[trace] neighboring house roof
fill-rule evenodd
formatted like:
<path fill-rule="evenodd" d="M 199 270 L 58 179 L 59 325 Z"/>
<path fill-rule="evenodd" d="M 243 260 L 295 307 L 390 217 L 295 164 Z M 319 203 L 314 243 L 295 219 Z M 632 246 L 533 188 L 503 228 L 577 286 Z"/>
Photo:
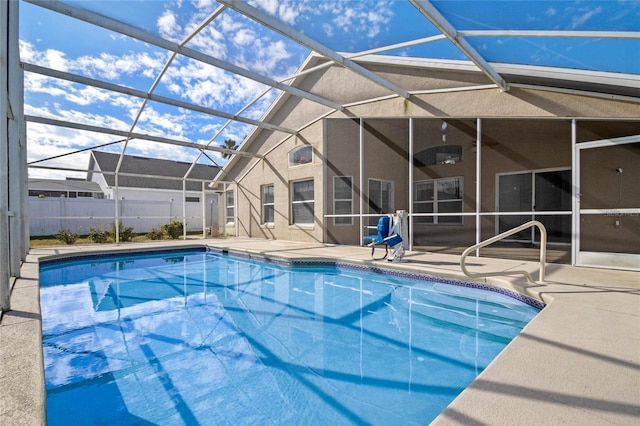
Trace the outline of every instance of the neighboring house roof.
<path fill-rule="evenodd" d="M 30 178 L 28 181 L 28 189 L 36 191 L 70 191 L 83 192 L 102 193 L 101 187 L 95 182 L 91 182 L 82 180 L 70 179 L 63 180 L 49 179 L 42 179 Z"/>
<path fill-rule="evenodd" d="M 123 173 L 143 175 L 173 177 L 177 179 L 168 179 L 153 177 L 118 175 L 118 186 L 124 188 L 162 189 L 169 190 L 183 190 L 182 179 L 191 167 L 191 163 L 128 155 L 124 156 L 119 172 Z M 89 170 L 95 170 L 95 172 L 115 172 L 121 154 L 93 150 L 90 155 Z M 220 167 L 201 164 L 196 164 L 187 178 L 209 181 L 218 173 Z M 186 189 L 192 191 L 202 191 L 202 186 L 201 182 L 187 180 Z M 115 187 L 115 174 L 105 173 L 104 178 L 109 187 Z M 93 172 L 89 172 L 86 180 L 91 180 Z"/>

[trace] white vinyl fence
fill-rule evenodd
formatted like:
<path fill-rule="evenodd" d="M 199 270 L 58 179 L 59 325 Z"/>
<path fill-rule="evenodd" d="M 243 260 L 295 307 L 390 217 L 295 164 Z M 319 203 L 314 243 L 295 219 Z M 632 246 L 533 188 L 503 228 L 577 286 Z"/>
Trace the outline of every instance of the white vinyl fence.
<path fill-rule="evenodd" d="M 54 235 L 65 228 L 80 235 L 87 235 L 91 227 L 108 231 L 115 222 L 115 200 L 110 200 L 87 198 L 47 198 L 29 197 L 30 236 L 43 236 Z M 183 220 L 182 201 L 160 201 L 132 200 L 126 199 L 119 202 L 119 214 L 121 223 L 126 227 L 133 227 L 133 233 L 145 233 L 170 222 Z M 199 202 L 186 202 L 186 224 L 187 231 L 202 231 L 203 205 Z M 205 226 L 217 230 L 218 222 L 218 203 L 217 196 L 207 196 L 205 202 Z"/>

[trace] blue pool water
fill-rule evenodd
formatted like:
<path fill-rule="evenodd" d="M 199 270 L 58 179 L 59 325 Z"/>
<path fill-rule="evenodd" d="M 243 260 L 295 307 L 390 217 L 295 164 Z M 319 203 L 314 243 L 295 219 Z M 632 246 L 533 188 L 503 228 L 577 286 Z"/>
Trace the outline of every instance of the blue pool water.
<path fill-rule="evenodd" d="M 460 393 L 540 310 L 500 293 L 454 285 L 373 273 L 340 266 L 289 267 L 205 251 L 193 250 L 119 256 L 98 257 L 42 263 L 40 274 L 48 425 L 112 424 L 207 425 L 404 425 L 429 423 Z"/>

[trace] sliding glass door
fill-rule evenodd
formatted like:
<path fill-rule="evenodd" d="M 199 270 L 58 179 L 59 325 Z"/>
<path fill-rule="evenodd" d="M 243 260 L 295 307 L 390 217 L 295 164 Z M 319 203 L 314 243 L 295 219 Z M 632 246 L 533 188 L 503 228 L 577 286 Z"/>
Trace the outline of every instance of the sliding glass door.
<path fill-rule="evenodd" d="M 514 213 L 499 216 L 497 224 L 499 234 L 531 220 L 537 220 L 544 224 L 548 234 L 548 242 L 569 244 L 571 240 L 571 171 L 567 169 L 560 170 L 542 170 L 498 175 L 497 190 L 498 211 L 502 213 Z M 536 243 L 540 241 L 539 231 L 535 227 L 514 235 L 509 239 L 528 243 Z"/>

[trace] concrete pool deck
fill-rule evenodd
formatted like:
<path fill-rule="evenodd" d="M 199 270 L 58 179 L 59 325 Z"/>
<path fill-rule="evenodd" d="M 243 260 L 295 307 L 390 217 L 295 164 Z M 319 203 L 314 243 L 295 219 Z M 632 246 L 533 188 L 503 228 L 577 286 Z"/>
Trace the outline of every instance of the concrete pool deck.
<path fill-rule="evenodd" d="M 528 284 L 522 275 L 516 275 L 475 280 L 515 290 L 545 302 L 547 306 L 432 424 L 437 425 L 552 425 L 563 424 L 586 425 L 640 425 L 640 273 L 549 264 L 546 269 L 546 284 Z M 470 281 L 460 270 L 459 256 L 408 251 L 405 264 L 371 260 L 369 248 L 238 238 L 146 243 L 128 243 L 120 245 L 39 247 L 31 249 L 12 290 L 12 310 L 4 314 L 0 323 L 0 423 L 10 425 L 32 425 L 45 424 L 38 272 L 38 259 L 42 257 L 99 251 L 124 251 L 205 244 L 212 247 L 288 259 L 329 259 L 403 270 Z M 469 257 L 466 264 L 471 272 L 527 270 L 536 278 L 539 264 L 532 262 Z"/>

